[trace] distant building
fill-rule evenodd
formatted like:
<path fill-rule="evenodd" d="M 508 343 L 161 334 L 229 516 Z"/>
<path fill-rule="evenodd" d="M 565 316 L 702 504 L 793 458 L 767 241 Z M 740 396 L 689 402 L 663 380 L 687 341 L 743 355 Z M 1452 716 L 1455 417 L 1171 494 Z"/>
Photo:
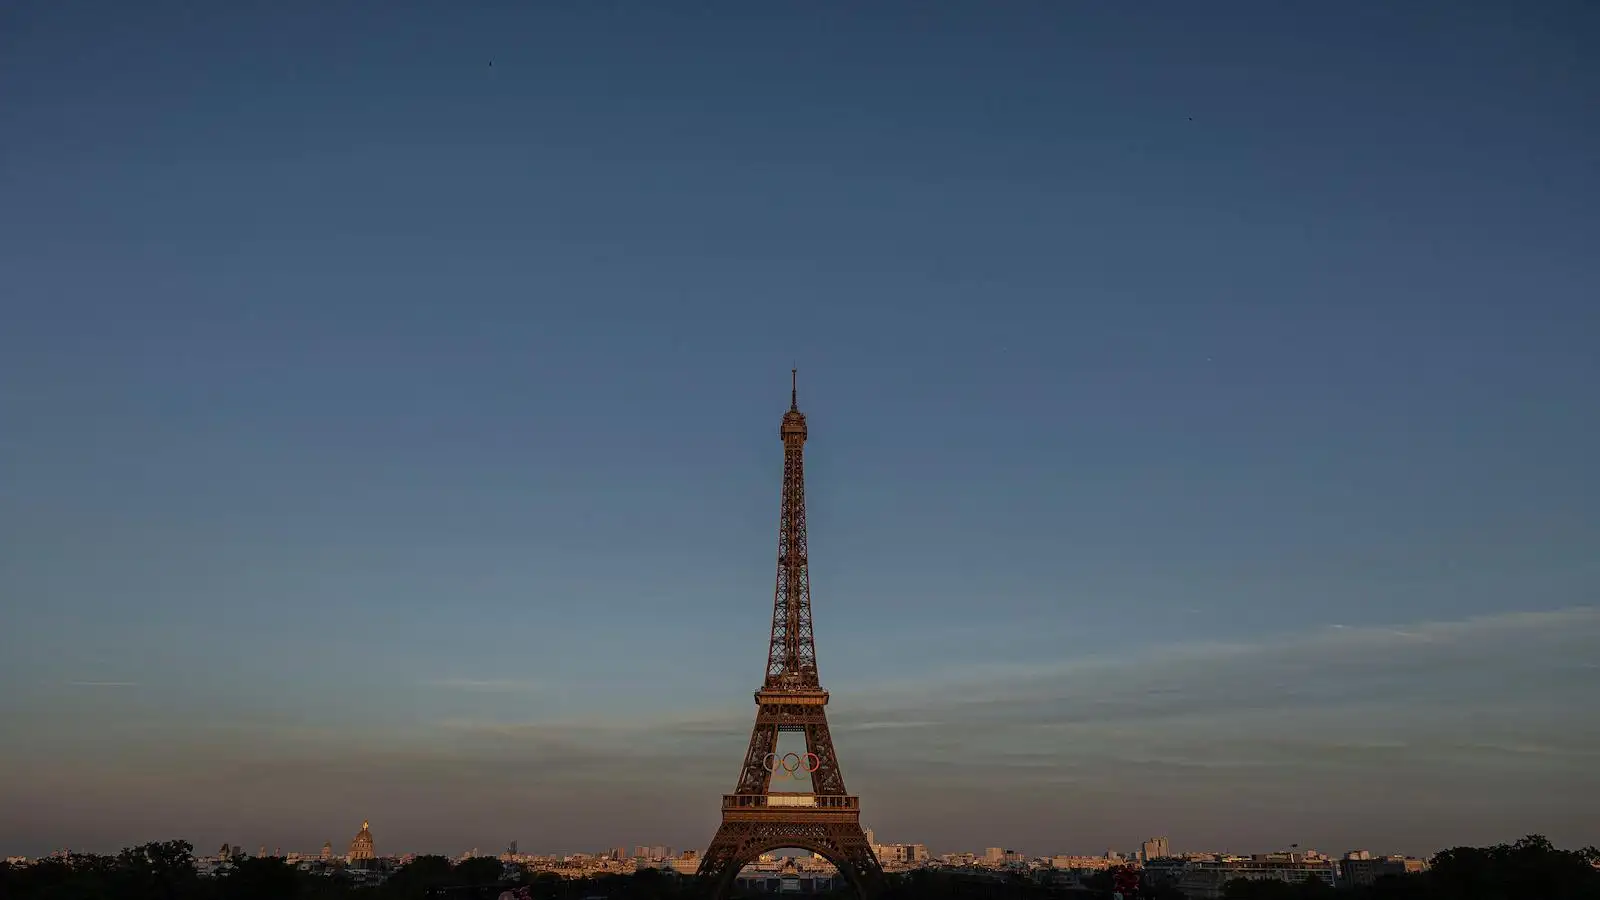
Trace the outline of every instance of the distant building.
<path fill-rule="evenodd" d="M 1204 900 L 1222 897 L 1227 882 L 1234 880 L 1271 880 L 1297 885 L 1309 878 L 1321 881 L 1331 888 L 1338 884 L 1338 865 L 1336 861 L 1313 852 L 1257 854 L 1251 857 L 1223 857 L 1211 860 L 1189 860 L 1181 870 L 1176 887 L 1191 900 Z"/>
<path fill-rule="evenodd" d="M 1167 837 L 1152 837 L 1141 845 L 1140 855 L 1142 860 L 1147 860 L 1170 857 L 1171 853 Z"/>
<path fill-rule="evenodd" d="M 926 846 L 922 844 L 889 844 L 885 845 L 872 845 L 872 849 L 882 866 L 912 866 L 924 864 L 928 861 L 929 856 Z"/>
<path fill-rule="evenodd" d="M 1421 873 L 1427 869 L 1427 861 L 1420 859 L 1402 856 L 1392 856 L 1373 858 L 1365 851 L 1356 851 L 1347 855 L 1342 862 L 1343 876 L 1346 884 L 1355 887 L 1365 887 L 1373 885 L 1379 878 L 1389 875 L 1401 875 Z"/>
<path fill-rule="evenodd" d="M 374 841 L 370 829 L 369 822 L 363 821 L 361 829 L 350 843 L 346 858 L 350 862 L 375 859 Z"/>
<path fill-rule="evenodd" d="M 1102 870 L 1113 866 L 1113 861 L 1103 856 L 1056 855 L 1050 858 L 1050 864 L 1053 868 L 1068 870 Z"/>
<path fill-rule="evenodd" d="M 1182 857 L 1174 857 L 1169 855 L 1145 860 L 1142 866 L 1145 879 L 1170 883 L 1175 883 L 1193 860 Z M 1207 857 L 1199 857 L 1203 860 Z"/>

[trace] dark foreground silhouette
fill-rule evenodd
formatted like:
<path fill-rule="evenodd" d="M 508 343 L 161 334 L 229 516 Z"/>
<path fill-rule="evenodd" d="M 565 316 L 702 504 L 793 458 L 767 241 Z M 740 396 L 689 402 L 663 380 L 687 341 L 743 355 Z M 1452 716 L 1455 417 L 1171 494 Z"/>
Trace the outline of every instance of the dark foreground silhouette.
<path fill-rule="evenodd" d="M 503 881 L 500 861 L 488 857 L 453 864 L 439 856 L 421 857 L 398 869 L 381 886 L 360 886 L 341 875 L 317 875 L 299 871 L 279 858 L 236 858 L 234 871 L 216 878 L 199 877 L 190 844 L 181 840 L 130 847 L 116 856 L 82 855 L 25 866 L 0 866 L 0 898 L 7 900 L 368 900 L 471 900 L 497 897 L 502 890 L 525 885 L 535 900 L 677 900 L 695 897 L 693 881 L 655 870 L 575 881 L 544 874 L 527 875 L 521 882 Z M 1330 888 L 1321 883 L 1231 882 L 1225 888 L 1225 900 L 1296 900 L 1301 897 L 1358 900 L 1600 900 L 1600 849 L 1561 850 L 1534 834 L 1514 843 L 1482 848 L 1462 847 L 1439 852 L 1426 873 L 1386 877 L 1365 888 Z M 1002 879 L 982 879 L 947 871 L 922 870 L 892 877 L 885 900 L 939 900 L 943 898 L 1111 898 L 1110 877 L 1090 878 L 1088 890 L 1052 889 L 1018 875 Z M 1182 896 L 1172 886 L 1153 884 L 1142 887 L 1139 900 L 1176 900 Z M 852 895 L 844 891 L 812 897 Z"/>

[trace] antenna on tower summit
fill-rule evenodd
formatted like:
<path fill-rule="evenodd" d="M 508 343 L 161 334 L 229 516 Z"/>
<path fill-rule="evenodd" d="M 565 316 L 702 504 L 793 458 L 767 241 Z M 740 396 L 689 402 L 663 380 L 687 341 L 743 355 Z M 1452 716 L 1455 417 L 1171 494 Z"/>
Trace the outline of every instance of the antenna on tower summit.
<path fill-rule="evenodd" d="M 797 410 L 797 367 L 791 369 L 791 410 Z"/>

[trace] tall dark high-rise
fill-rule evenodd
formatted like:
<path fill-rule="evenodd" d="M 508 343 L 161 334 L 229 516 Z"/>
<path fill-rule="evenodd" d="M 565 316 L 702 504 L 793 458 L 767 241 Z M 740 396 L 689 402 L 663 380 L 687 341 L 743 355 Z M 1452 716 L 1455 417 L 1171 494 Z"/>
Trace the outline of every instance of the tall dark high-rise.
<path fill-rule="evenodd" d="M 782 490 L 776 582 L 767 667 L 763 685 L 755 694 L 757 716 L 735 792 L 722 797 L 722 822 L 699 867 L 699 881 L 704 891 L 712 898 L 725 897 L 742 867 L 763 853 L 784 847 L 809 850 L 830 860 L 863 898 L 879 892 L 883 873 L 860 825 L 859 799 L 847 793 L 825 716 L 829 694 L 821 688 L 817 668 L 808 575 L 803 449 L 808 434 L 805 416 L 799 411 L 793 370 L 790 408 L 783 417 L 780 429 L 785 461 Z M 809 775 L 811 791 L 771 791 L 775 773 Z M 778 737 L 783 732 L 803 733 L 807 752 L 778 754 Z"/>

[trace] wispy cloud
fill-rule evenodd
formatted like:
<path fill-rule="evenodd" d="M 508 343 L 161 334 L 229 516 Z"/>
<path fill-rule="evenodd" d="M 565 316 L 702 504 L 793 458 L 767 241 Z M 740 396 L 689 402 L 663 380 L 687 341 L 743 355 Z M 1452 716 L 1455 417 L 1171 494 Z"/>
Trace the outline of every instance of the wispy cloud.
<path fill-rule="evenodd" d="M 881 685 L 834 684 L 829 714 L 851 788 L 871 799 L 874 826 L 943 846 L 964 846 L 984 830 L 1027 827 L 1090 843 L 1137 838 L 1158 819 L 1164 828 L 1250 843 L 1285 833 L 1377 842 L 1472 840 L 1449 823 L 1474 823 L 1491 840 L 1537 825 L 1553 832 L 1590 818 L 1582 799 L 1600 789 L 1600 669 L 1593 668 L 1600 639 L 1600 609 L 1581 608 L 1401 625 L 1321 627 L 1225 642 L 1178 643 L 1109 656 L 1081 656 L 1030 664 L 955 669 L 930 682 Z M 751 724 L 749 701 L 730 696 L 725 707 L 658 709 L 645 716 L 613 714 L 600 704 L 557 717 L 501 722 L 501 704 L 463 704 L 462 717 L 380 731 L 377 726 L 270 722 L 250 734 L 209 733 L 180 748 L 163 732 L 139 758 L 119 742 L 114 760 L 96 764 L 109 793 L 167 778 L 188 785 L 204 780 L 222 805 L 248 806 L 287 792 L 331 817 L 345 811 L 316 793 L 359 800 L 375 811 L 388 803 L 399 820 L 410 802 L 477 822 L 490 809 L 497 827 L 512 828 L 535 797 L 568 822 L 592 821 L 597 842 L 620 816 L 678 841 L 704 840 L 698 831 L 684 832 L 682 809 L 700 810 L 733 782 Z M 539 691 L 536 682 L 454 677 L 423 682 L 447 691 Z M 12 788 L 69 783 L 78 770 L 41 760 L 32 777 L 13 776 Z M 1219 834 L 1219 810 L 1244 823 Z M 1089 826 L 1062 825 L 1062 808 Z"/>
<path fill-rule="evenodd" d="M 937 727 L 938 723 L 930 721 L 908 721 L 876 720 L 872 721 L 857 722 L 846 726 L 846 730 L 865 731 L 888 729 L 908 729 Z"/>
<path fill-rule="evenodd" d="M 1370 766 L 1373 774 L 1454 770 L 1516 764 L 1497 748 L 1540 746 L 1542 755 L 1576 764 L 1600 748 L 1600 728 L 1581 725 L 1597 714 L 1594 670 L 1577 668 L 1600 644 L 1600 609 L 1587 607 L 1390 627 L 1315 629 L 1246 641 L 1153 647 L 1120 657 L 1068 659 L 1020 670 L 974 673 L 915 692 L 896 685 L 882 692 L 837 689 L 841 727 L 864 732 L 852 740 L 870 754 L 895 750 L 991 773 L 1018 765 L 1020 751 L 1039 754 L 1063 768 L 1084 764 L 1104 768 L 1139 759 L 1169 767 L 1192 766 L 1286 767 L 1302 773 L 1343 771 L 1352 765 Z M 920 723 L 942 721 L 937 740 L 908 748 L 899 738 L 873 736 L 888 722 Z"/>
<path fill-rule="evenodd" d="M 1580 608 L 1388 627 L 1315 628 L 1248 641 L 1175 644 L 1121 656 L 957 670 L 932 683 L 836 688 L 830 717 L 852 747 L 852 759 L 872 764 L 898 757 L 990 776 L 1009 768 L 1117 767 L 1136 759 L 1169 767 L 1287 768 L 1299 771 L 1343 771 L 1353 765 L 1413 769 L 1447 760 L 1496 766 L 1507 756 L 1488 747 L 1538 744 L 1553 758 L 1579 759 L 1600 745 L 1600 729 L 1579 727 L 1568 716 L 1594 706 L 1591 670 L 1573 668 L 1600 646 L 1600 609 Z M 526 724 L 453 722 L 459 741 L 491 741 L 498 747 L 562 740 L 621 752 L 645 739 L 663 752 L 715 753 L 735 746 L 749 727 L 749 712 L 733 706 L 725 710 L 637 719 L 550 721 Z M 1556 669 L 1566 674 L 1559 686 L 1550 683 Z M 1567 711 L 1557 718 L 1551 703 Z"/>
<path fill-rule="evenodd" d="M 544 684 L 525 680 L 491 679 L 443 678 L 424 681 L 423 686 L 444 689 L 489 692 L 531 692 L 543 690 Z"/>
<path fill-rule="evenodd" d="M 936 678 L 848 689 L 835 685 L 835 693 L 862 703 L 903 709 L 913 696 L 940 706 L 969 701 L 977 703 L 1032 703 L 1067 692 L 1073 695 L 1118 696 L 1129 693 L 1202 695 L 1208 685 L 1192 680 L 1195 674 L 1211 680 L 1226 672 L 1236 674 L 1242 683 L 1226 685 L 1237 701 L 1236 689 L 1253 696 L 1263 687 L 1288 686 L 1309 687 L 1313 670 L 1338 670 L 1356 675 L 1396 672 L 1425 675 L 1442 667 L 1468 668 L 1488 656 L 1498 664 L 1543 664 L 1543 659 L 1518 659 L 1518 655 L 1538 647 L 1554 650 L 1558 658 L 1580 667 L 1595 654 L 1585 651 L 1586 640 L 1600 634 L 1600 607 L 1576 607 L 1554 611 L 1524 612 L 1394 626 L 1320 628 L 1232 641 L 1197 641 L 1145 647 L 1130 652 L 1104 656 L 1081 655 L 1043 662 L 969 668 L 947 672 Z"/>

